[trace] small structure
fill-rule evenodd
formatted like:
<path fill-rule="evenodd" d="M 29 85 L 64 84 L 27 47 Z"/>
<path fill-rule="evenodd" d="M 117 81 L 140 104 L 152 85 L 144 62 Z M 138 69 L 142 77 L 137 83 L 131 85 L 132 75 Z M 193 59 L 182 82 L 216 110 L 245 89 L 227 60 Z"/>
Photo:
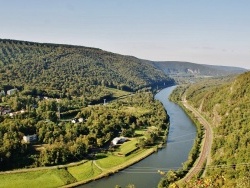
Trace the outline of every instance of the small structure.
<path fill-rule="evenodd" d="M 8 107 L 0 106 L 0 115 L 5 115 L 11 112 L 11 109 Z"/>
<path fill-rule="evenodd" d="M 16 93 L 18 91 L 15 87 L 14 89 L 11 89 L 7 91 L 7 95 L 11 95 Z"/>
<path fill-rule="evenodd" d="M 76 119 L 78 118 L 74 118 L 70 121 L 75 124 L 76 123 L 82 123 L 84 120 L 85 119 L 81 118 Z"/>
<path fill-rule="evenodd" d="M 122 144 L 123 143 L 128 140 L 127 138 L 123 137 L 117 137 L 115 138 L 111 141 L 112 145 Z"/>
<path fill-rule="evenodd" d="M 75 124 L 76 123 L 79 121 L 75 118 L 70 121 Z"/>
<path fill-rule="evenodd" d="M 25 143 L 32 143 L 37 141 L 37 135 L 35 134 L 33 135 L 31 135 L 23 136 L 23 139 Z"/>
<path fill-rule="evenodd" d="M 0 96 L 5 96 L 5 91 L 3 89 L 0 93 Z"/>
<path fill-rule="evenodd" d="M 82 123 L 80 122 L 83 122 L 84 119 L 83 118 L 79 118 L 78 121 L 78 122 Z"/>

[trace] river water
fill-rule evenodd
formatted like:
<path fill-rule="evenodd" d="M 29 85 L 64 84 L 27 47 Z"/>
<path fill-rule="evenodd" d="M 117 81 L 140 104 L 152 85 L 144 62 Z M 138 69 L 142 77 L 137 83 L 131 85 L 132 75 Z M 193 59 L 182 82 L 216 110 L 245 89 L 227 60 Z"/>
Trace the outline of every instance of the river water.
<path fill-rule="evenodd" d="M 196 134 L 196 129 L 194 124 L 182 109 L 177 105 L 169 101 L 168 98 L 169 96 L 176 86 L 172 86 L 164 89 L 155 95 L 155 99 L 161 101 L 170 117 L 170 126 L 169 133 L 167 141 L 167 146 L 143 160 L 109 177 L 101 179 L 78 187 L 85 188 L 114 188 L 117 184 L 125 188 L 127 185 L 132 184 L 137 188 L 156 188 L 162 176 L 158 172 L 158 170 L 165 171 L 165 172 L 171 169 L 177 169 L 181 167 L 183 163 L 187 160 L 188 154 L 193 144 Z"/>

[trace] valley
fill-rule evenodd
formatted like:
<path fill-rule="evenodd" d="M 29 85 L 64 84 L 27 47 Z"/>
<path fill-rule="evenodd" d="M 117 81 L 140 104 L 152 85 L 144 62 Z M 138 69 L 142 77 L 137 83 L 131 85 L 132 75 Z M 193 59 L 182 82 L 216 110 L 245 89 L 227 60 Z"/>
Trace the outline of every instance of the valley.
<path fill-rule="evenodd" d="M 163 177 L 158 186 L 163 187 L 170 185 L 177 185 L 176 181 L 184 177 L 189 169 L 194 166 L 184 180 L 187 184 L 182 186 L 190 187 L 198 181 L 206 181 L 211 180 L 213 186 L 230 186 L 248 185 L 249 169 L 249 97 L 249 73 L 245 68 L 202 65 L 185 62 L 164 62 L 143 60 L 135 57 L 117 54 L 89 47 L 0 39 L 0 129 L 0 179 L 4 187 L 12 187 L 20 184 L 36 186 L 45 181 L 50 183 L 51 187 L 68 186 L 76 186 L 102 177 L 106 177 L 141 160 L 162 148 L 167 143 L 171 121 L 171 114 L 163 106 L 164 100 L 159 101 L 154 99 L 154 95 L 162 89 L 178 84 L 183 84 L 175 90 L 171 96 L 171 100 L 179 104 L 193 120 L 197 129 L 197 134 L 193 146 L 188 157 L 186 156 L 182 166 L 178 165 L 179 170 L 160 171 Z M 128 141 L 117 146 L 111 146 L 112 139 L 125 137 Z M 227 170 L 221 168 L 212 169 L 217 166 L 225 166 Z M 32 177 L 33 182 L 27 181 L 27 176 Z M 201 157 L 195 162 L 201 151 Z M 206 173 L 200 174 L 200 169 Z M 187 100 L 182 100 L 184 95 Z"/>

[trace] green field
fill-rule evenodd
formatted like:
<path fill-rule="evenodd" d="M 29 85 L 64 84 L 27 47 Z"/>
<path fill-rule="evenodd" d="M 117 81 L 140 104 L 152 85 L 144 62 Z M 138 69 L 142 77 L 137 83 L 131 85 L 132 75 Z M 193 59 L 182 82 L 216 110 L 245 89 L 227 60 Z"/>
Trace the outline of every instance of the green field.
<path fill-rule="evenodd" d="M 146 129 L 142 130 L 137 130 L 135 131 L 135 135 L 139 137 L 146 135 L 145 134 Z"/>
<path fill-rule="evenodd" d="M 133 151 L 130 155 L 126 156 L 117 156 L 111 153 L 107 154 L 105 158 L 102 158 L 95 161 L 88 161 L 84 163 L 79 165 L 66 167 L 59 169 L 49 169 L 45 170 L 29 171 L 25 172 L 0 174 L 0 187 L 9 188 L 16 187 L 14 188 L 31 187 L 58 187 L 81 181 L 87 181 L 91 179 L 95 179 L 99 176 L 107 176 L 108 174 L 116 172 L 120 169 L 122 169 L 142 159 L 151 154 L 155 150 L 151 149 L 141 149 Z M 135 139 L 123 145 L 123 153 L 129 152 L 133 149 L 135 149 L 134 145 L 137 139 Z"/>
<path fill-rule="evenodd" d="M 123 111 L 124 109 L 124 113 L 125 112 L 138 115 L 141 116 L 139 115 L 144 115 L 151 112 L 149 111 L 151 110 L 141 107 L 124 107 Z"/>
<path fill-rule="evenodd" d="M 114 154 L 126 156 L 127 155 L 134 151 L 139 147 L 136 146 L 137 142 L 137 139 L 133 138 L 130 139 L 130 140 L 120 145 L 120 147 L 119 147 L 117 152 Z"/>
<path fill-rule="evenodd" d="M 152 153 L 154 149 L 138 149 L 136 146 L 137 138 L 130 138 L 130 140 L 121 144 L 119 148 L 115 152 L 111 153 L 112 152 L 101 154 L 103 156 L 97 160 L 84 162 L 83 164 L 78 164 L 74 166 L 70 165 L 66 167 L 57 168 L 43 170 L 31 171 L 24 172 L 20 173 L 12 173 L 0 174 L 0 187 L 57 187 L 81 181 L 87 181 L 101 176 L 105 176 L 111 173 L 113 173 L 134 163 L 138 161 Z M 144 135 L 144 131 L 136 131 L 136 134 L 140 137 Z"/>
<path fill-rule="evenodd" d="M 117 98 L 129 95 L 132 93 L 130 92 L 124 91 L 113 88 L 108 88 L 107 86 L 104 90 L 112 93 L 113 95 L 113 97 Z"/>
<path fill-rule="evenodd" d="M 78 166 L 70 167 L 68 168 L 68 172 L 74 177 L 78 180 L 76 181 L 80 181 L 88 179 L 93 178 L 98 175 L 102 173 L 102 171 L 96 167 L 93 163 L 93 161 L 88 161 L 88 162 Z"/>
<path fill-rule="evenodd" d="M 13 188 L 13 187 L 17 188 L 22 187 L 42 187 L 40 188 L 47 187 L 56 187 L 63 186 L 63 185 L 71 183 L 76 182 L 76 179 L 70 175 L 67 170 L 63 169 L 53 169 L 51 170 L 44 170 L 29 172 L 18 173 L 8 174 L 1 174 L 0 177 L 0 187 L 8 188 Z"/>
<path fill-rule="evenodd" d="M 108 169 L 122 164 L 134 157 L 136 157 L 136 155 L 138 155 L 145 151 L 146 150 L 138 150 L 136 151 L 131 154 L 127 156 L 118 156 L 111 154 L 107 155 L 107 157 L 102 159 L 97 160 L 96 163 L 101 167 L 105 169 Z"/>

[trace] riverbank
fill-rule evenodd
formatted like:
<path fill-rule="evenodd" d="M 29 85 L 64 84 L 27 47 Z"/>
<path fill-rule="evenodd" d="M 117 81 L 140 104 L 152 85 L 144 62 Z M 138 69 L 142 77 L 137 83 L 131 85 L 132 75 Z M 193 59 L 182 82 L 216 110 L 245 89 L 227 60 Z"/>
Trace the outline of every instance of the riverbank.
<path fill-rule="evenodd" d="M 139 140 L 144 138 L 145 133 L 149 130 L 145 129 L 144 131 L 137 131 L 136 133 L 140 137 L 131 138 L 126 142 L 119 146 L 113 152 L 112 150 L 101 153 L 96 154 L 94 160 L 86 160 L 80 161 L 76 163 L 72 163 L 65 165 L 60 165 L 56 166 L 35 168 L 27 169 L 22 169 L 10 171 L 0 172 L 0 180 L 1 184 L 0 187 L 19 187 L 22 185 L 21 187 L 44 187 L 43 184 L 45 181 L 49 187 L 73 187 L 88 183 L 95 180 L 105 177 L 109 176 L 134 164 L 138 162 L 147 157 L 158 150 L 158 148 L 162 147 L 163 141 L 165 141 L 166 136 L 168 132 L 168 129 L 164 131 L 164 136 L 157 138 L 159 139 L 159 143 L 153 146 L 144 148 L 146 147 L 141 148 L 137 146 Z"/>
<path fill-rule="evenodd" d="M 106 169 L 101 168 L 102 171 L 103 169 L 103 172 L 97 176 L 93 178 L 89 178 L 85 180 L 80 181 L 63 186 L 61 187 L 65 188 L 74 187 L 88 183 L 92 181 L 94 181 L 111 175 L 132 165 L 142 160 L 147 157 L 153 153 L 157 151 L 157 149 L 153 148 L 151 148 L 143 151 L 139 154 L 132 158 L 126 162 L 117 166 L 114 167 L 106 170 Z M 98 166 L 100 170 L 100 168 L 98 165 L 97 168 Z"/>
<path fill-rule="evenodd" d="M 175 87 L 170 87 L 160 91 L 155 97 L 155 99 L 160 101 L 164 106 L 166 110 L 170 117 L 170 122 L 169 131 L 167 139 L 167 146 L 161 149 L 137 163 L 132 165 L 125 169 L 118 172 L 111 176 L 94 181 L 78 187 L 81 188 L 93 188 L 114 187 L 118 185 L 122 187 L 126 187 L 127 185 L 132 184 L 136 187 L 157 187 L 158 184 L 162 176 L 158 171 L 166 172 L 175 167 L 181 167 L 184 162 L 187 161 L 188 155 L 195 139 L 196 131 L 195 125 L 193 123 L 187 115 L 180 107 L 180 106 L 173 103 L 168 100 L 169 95 L 173 91 Z M 102 169 L 104 164 L 101 164 Z"/>
<path fill-rule="evenodd" d="M 109 176 L 121 170 L 126 168 L 131 165 L 136 163 L 152 154 L 158 150 L 155 148 L 150 148 L 148 149 L 142 149 L 135 152 L 129 156 L 125 157 L 114 156 L 112 159 L 106 158 L 95 160 L 96 163 L 106 162 L 107 160 L 116 161 L 118 164 L 108 169 L 99 169 L 96 165 L 95 167 L 93 161 L 89 161 L 85 160 L 77 163 L 67 165 L 63 165 L 50 167 L 45 167 L 30 169 L 24 169 L 13 171 L 1 172 L 0 177 L 1 187 L 19 187 L 22 185 L 21 187 L 44 187 L 44 181 L 50 187 L 74 187 L 80 185 L 105 177 Z M 81 175 L 78 174 L 81 173 Z"/>
<path fill-rule="evenodd" d="M 175 184 L 177 187 L 177 185 L 181 187 L 188 182 L 194 177 L 199 177 L 204 173 L 204 169 L 207 164 L 207 160 L 209 159 L 211 148 L 213 136 L 212 129 L 211 125 L 208 122 L 202 115 L 202 114 L 191 105 L 190 105 L 186 99 L 185 93 L 181 98 L 183 100 L 175 100 L 179 98 L 175 96 L 172 96 L 172 98 L 187 114 L 192 120 L 195 124 L 197 129 L 197 137 L 195 140 L 192 150 L 191 150 L 187 161 L 183 164 L 183 168 L 179 170 L 177 171 L 179 172 L 172 172 L 175 174 L 176 180 L 170 181 L 167 182 L 168 185 Z"/>

